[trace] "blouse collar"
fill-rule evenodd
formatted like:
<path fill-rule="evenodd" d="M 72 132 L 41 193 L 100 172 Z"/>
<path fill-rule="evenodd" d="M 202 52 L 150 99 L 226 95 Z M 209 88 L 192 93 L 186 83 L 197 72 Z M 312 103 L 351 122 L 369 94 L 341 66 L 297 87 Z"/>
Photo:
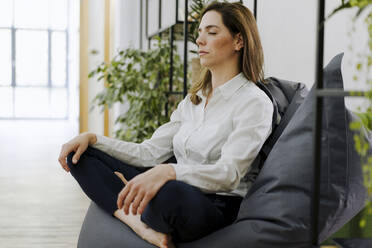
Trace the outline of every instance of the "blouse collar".
<path fill-rule="evenodd" d="M 224 98 L 226 100 L 227 100 L 241 87 L 245 84 L 249 82 L 245 77 L 243 73 L 241 72 L 235 76 L 231 79 L 225 83 L 215 88 L 215 91 L 219 91 Z M 199 90 L 196 94 L 204 99 L 206 97 L 202 94 L 202 90 Z"/>

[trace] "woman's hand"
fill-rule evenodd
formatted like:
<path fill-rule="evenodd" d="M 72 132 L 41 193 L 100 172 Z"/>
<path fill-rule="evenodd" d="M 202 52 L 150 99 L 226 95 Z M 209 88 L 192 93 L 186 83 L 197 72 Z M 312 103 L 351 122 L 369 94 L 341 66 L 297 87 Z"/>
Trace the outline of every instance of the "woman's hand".
<path fill-rule="evenodd" d="M 75 153 L 72 159 L 72 161 L 75 165 L 77 163 L 79 159 L 83 152 L 87 149 L 88 145 L 92 145 L 92 144 L 96 143 L 97 139 L 95 134 L 91 133 L 82 133 L 66 143 L 62 146 L 60 154 L 58 160 L 62 167 L 69 173 L 70 169 L 67 164 L 66 162 L 66 158 L 68 154 L 74 151 Z"/>
<path fill-rule="evenodd" d="M 176 179 L 176 175 L 174 170 L 172 166 L 168 164 L 160 164 L 149 170 L 143 173 L 138 175 L 130 180 L 121 191 L 118 196 L 117 203 L 118 209 L 123 208 L 124 213 L 129 215 L 129 208 L 132 203 L 132 212 L 135 216 L 138 212 L 138 214 L 142 214 L 145 208 L 150 201 L 157 193 L 160 189 L 167 181 Z"/>

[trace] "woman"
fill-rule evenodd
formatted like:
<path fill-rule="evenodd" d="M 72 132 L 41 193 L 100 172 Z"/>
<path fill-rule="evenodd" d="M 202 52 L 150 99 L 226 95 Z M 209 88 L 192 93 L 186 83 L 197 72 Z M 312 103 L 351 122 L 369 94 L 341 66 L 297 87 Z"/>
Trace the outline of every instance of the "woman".
<path fill-rule="evenodd" d="M 209 5 L 202 14 L 197 42 L 199 48 L 200 62 L 205 69 L 200 81 L 192 86 L 189 93 L 179 104 L 177 108 L 172 114 L 169 122 L 158 128 L 150 139 L 138 144 L 116 140 L 91 133 L 83 133 L 62 146 L 59 161 L 64 169 L 71 172 L 87 195 L 101 207 L 128 225 L 142 238 L 159 247 L 174 247 L 173 241 L 184 242 L 195 240 L 233 222 L 237 215 L 241 201 L 251 185 L 244 179 L 244 175 L 250 170 L 250 166 L 271 131 L 273 108 L 271 101 L 254 83 L 263 80 L 263 54 L 255 20 L 250 11 L 240 3 L 214 3 Z M 163 163 L 174 154 L 178 163 Z"/>

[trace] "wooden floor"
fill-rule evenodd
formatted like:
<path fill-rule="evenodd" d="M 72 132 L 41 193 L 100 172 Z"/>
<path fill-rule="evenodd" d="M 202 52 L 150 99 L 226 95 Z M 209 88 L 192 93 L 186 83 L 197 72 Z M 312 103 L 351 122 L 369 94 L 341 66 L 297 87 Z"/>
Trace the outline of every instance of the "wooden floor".
<path fill-rule="evenodd" d="M 50 122 L 40 121 L 6 121 L 0 120 L 0 127 L 0 248 L 18 248 L 22 247 L 35 248 L 51 247 L 68 248 L 76 247 L 80 229 L 89 201 L 82 192 L 77 184 L 70 175 L 60 168 L 57 160 L 60 147 L 63 142 L 76 135 L 76 131 L 68 123 L 54 121 Z"/>

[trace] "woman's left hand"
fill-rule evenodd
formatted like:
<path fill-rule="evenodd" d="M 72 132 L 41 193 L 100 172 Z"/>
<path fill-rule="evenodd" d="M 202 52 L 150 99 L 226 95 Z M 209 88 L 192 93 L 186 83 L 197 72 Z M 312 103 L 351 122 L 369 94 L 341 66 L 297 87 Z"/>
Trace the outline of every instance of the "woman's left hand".
<path fill-rule="evenodd" d="M 118 196 L 117 205 L 120 210 L 122 207 L 125 214 L 129 214 L 129 208 L 132 203 L 132 214 L 142 214 L 145 208 L 149 202 L 157 193 L 160 189 L 167 181 L 176 179 L 176 175 L 174 170 L 172 166 L 168 164 L 160 164 L 149 170 L 145 172 L 138 175 L 130 180 L 121 191 Z"/>

